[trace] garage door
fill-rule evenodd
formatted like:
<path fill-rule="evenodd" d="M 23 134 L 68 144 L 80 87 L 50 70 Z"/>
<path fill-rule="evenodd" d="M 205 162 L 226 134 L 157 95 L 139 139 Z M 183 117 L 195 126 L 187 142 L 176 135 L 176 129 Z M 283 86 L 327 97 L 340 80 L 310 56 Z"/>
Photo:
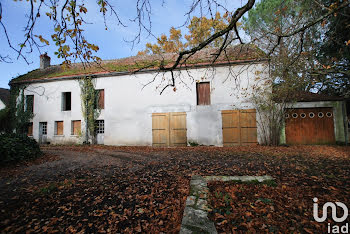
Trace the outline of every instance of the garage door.
<path fill-rule="evenodd" d="M 159 146 L 163 147 L 172 146 L 187 146 L 187 139 L 186 116 L 186 112 L 175 112 L 173 113 L 156 113 L 152 114 L 152 138 L 153 146 Z"/>
<path fill-rule="evenodd" d="M 257 144 L 257 137 L 256 114 L 256 109 L 249 109 L 247 110 L 222 110 L 222 120 L 223 142 L 223 146 L 240 145 L 246 145 Z"/>
<path fill-rule="evenodd" d="M 296 109 L 291 109 L 287 111 L 286 116 L 286 140 L 287 144 L 331 144 L 335 143 L 334 125 L 333 116 L 333 112 L 332 108 L 300 108 Z"/>

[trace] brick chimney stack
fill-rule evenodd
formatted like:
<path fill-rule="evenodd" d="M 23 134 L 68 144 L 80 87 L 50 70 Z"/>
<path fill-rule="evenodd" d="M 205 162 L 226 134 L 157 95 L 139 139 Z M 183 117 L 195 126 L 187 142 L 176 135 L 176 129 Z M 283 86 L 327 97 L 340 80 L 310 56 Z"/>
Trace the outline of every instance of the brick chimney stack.
<path fill-rule="evenodd" d="M 40 57 L 40 69 L 44 69 L 50 66 L 50 64 L 51 58 L 46 54 L 48 53 L 43 53 L 45 54 L 41 54 Z"/>

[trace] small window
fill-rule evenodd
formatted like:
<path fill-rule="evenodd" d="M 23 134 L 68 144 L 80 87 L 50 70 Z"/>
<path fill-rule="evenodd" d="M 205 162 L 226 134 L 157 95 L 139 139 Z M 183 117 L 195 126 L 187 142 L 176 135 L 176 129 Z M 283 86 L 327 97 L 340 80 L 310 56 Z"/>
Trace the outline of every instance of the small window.
<path fill-rule="evenodd" d="M 27 136 L 33 136 L 33 123 L 31 122 L 32 123 L 28 123 L 27 134 Z"/>
<path fill-rule="evenodd" d="M 306 116 L 306 114 L 305 113 L 301 113 L 300 116 L 301 118 L 305 118 Z"/>
<path fill-rule="evenodd" d="M 323 112 L 319 112 L 318 115 L 319 118 L 323 118 L 324 117 L 324 113 Z"/>
<path fill-rule="evenodd" d="M 64 128 L 63 124 L 63 121 L 55 121 L 55 135 L 63 135 L 63 126 Z"/>
<path fill-rule="evenodd" d="M 331 112 L 327 112 L 326 115 L 328 117 L 332 117 L 332 113 Z"/>
<path fill-rule="evenodd" d="M 314 118 L 315 116 L 316 115 L 312 112 L 310 112 L 309 115 L 310 118 Z"/>
<path fill-rule="evenodd" d="M 96 110 L 98 106 L 99 109 L 104 109 L 104 89 L 99 89 L 101 90 L 96 90 L 97 94 L 97 98 L 95 104 L 95 108 Z"/>
<path fill-rule="evenodd" d="M 79 120 L 74 120 L 73 122 L 72 120 L 71 129 L 71 135 L 80 135 L 81 133 L 81 121 Z"/>
<path fill-rule="evenodd" d="M 197 105 L 210 105 L 210 84 L 211 83 L 207 82 L 196 83 L 197 97 Z"/>
<path fill-rule="evenodd" d="M 31 112 L 29 113 L 34 113 L 34 95 L 26 95 L 25 100 L 25 110 Z"/>
<path fill-rule="evenodd" d="M 96 128 L 96 133 L 99 134 L 104 134 L 104 120 L 96 120 L 95 124 Z"/>
<path fill-rule="evenodd" d="M 71 92 L 63 92 L 62 95 L 62 111 L 70 111 L 71 109 Z"/>
<path fill-rule="evenodd" d="M 41 129 L 40 130 L 42 135 L 47 135 L 47 122 L 40 122 L 40 125 Z"/>
<path fill-rule="evenodd" d="M 292 116 L 293 118 L 297 118 L 298 116 L 298 114 L 297 113 L 293 113 Z"/>

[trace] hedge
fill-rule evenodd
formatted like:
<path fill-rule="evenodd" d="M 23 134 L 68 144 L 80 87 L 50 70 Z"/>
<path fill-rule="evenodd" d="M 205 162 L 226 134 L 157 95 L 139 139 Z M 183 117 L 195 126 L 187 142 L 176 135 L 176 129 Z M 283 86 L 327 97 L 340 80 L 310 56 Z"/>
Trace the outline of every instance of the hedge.
<path fill-rule="evenodd" d="M 19 161 L 33 159 L 38 157 L 42 155 L 42 153 L 38 144 L 35 140 L 25 135 L 13 134 L 8 134 L 0 133 L 0 163 L 1 165 Z"/>

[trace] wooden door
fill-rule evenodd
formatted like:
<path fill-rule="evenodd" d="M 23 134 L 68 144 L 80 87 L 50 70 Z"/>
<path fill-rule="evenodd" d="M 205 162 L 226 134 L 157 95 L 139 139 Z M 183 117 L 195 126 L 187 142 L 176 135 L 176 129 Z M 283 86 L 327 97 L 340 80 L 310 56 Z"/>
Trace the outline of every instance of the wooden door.
<path fill-rule="evenodd" d="M 223 146 L 240 145 L 246 145 L 257 144 L 257 137 L 256 114 L 256 109 L 249 109 L 247 110 L 226 110 L 222 111 L 222 120 L 223 142 Z"/>
<path fill-rule="evenodd" d="M 153 146 L 159 146 L 163 147 L 172 146 L 187 146 L 187 137 L 186 116 L 186 112 L 175 112 L 173 113 L 158 113 L 152 114 L 152 132 Z"/>
<path fill-rule="evenodd" d="M 184 112 L 177 112 L 173 113 L 169 113 L 170 115 L 170 119 L 169 123 L 170 127 L 170 146 L 187 146 L 187 136 L 186 117 L 186 113 Z"/>
<path fill-rule="evenodd" d="M 334 122 L 333 117 L 333 112 L 332 108 L 298 108 L 296 109 L 289 109 L 286 114 L 285 123 L 286 121 L 286 127 L 285 131 L 286 135 L 286 140 L 287 144 L 335 144 Z"/>
<path fill-rule="evenodd" d="M 152 132 L 153 146 L 159 146 L 164 147 L 169 146 L 170 139 L 169 138 L 169 113 L 156 113 L 152 114 Z"/>
<path fill-rule="evenodd" d="M 240 143 L 240 136 L 239 115 L 239 111 L 237 110 L 228 111 L 224 110 L 223 112 L 222 110 L 222 124 L 223 138 L 223 142 L 224 146 L 235 145 L 239 145 Z"/>
<path fill-rule="evenodd" d="M 257 144 L 257 134 L 256 115 L 256 110 L 254 109 L 251 109 L 247 110 L 241 110 L 240 113 L 240 118 L 241 138 L 241 145 L 244 145 Z"/>

